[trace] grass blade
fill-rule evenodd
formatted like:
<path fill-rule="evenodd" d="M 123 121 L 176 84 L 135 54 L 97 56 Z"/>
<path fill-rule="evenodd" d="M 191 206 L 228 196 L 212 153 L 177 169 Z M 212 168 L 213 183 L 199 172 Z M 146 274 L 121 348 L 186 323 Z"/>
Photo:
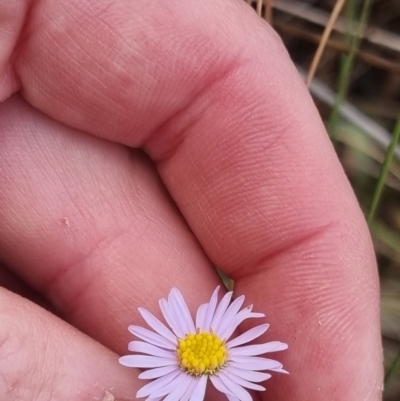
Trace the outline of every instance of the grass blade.
<path fill-rule="evenodd" d="M 386 386 L 400 369 L 400 349 L 392 365 L 387 372 L 384 379 L 384 383 Z"/>
<path fill-rule="evenodd" d="M 350 42 L 350 48 L 349 53 L 345 56 L 341 66 L 339 78 L 338 91 L 334 107 L 330 115 L 328 122 L 328 131 L 333 138 L 334 138 L 335 131 L 339 115 L 339 109 L 344 100 L 347 96 L 351 73 L 355 57 L 359 47 L 361 39 L 367 23 L 371 8 L 372 0 L 365 0 L 362 8 L 357 30 L 352 32 L 352 36 Z M 353 0 L 350 5 L 350 10 L 354 10 L 355 3 Z M 353 18 L 349 17 L 350 21 Z"/>
<path fill-rule="evenodd" d="M 389 171 L 390 167 L 397 145 L 399 141 L 400 133 L 400 113 L 396 122 L 390 145 L 389 146 L 385 156 L 385 158 L 372 199 L 370 208 L 368 213 L 367 220 L 369 224 L 373 221 L 380 201 L 385 183 L 386 178 Z"/>

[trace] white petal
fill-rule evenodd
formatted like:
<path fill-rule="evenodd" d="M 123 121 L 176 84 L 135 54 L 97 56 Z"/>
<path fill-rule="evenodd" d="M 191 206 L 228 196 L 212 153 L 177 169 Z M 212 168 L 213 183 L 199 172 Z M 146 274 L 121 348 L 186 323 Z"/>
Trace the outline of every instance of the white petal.
<path fill-rule="evenodd" d="M 238 347 L 229 350 L 229 355 L 238 355 L 249 356 L 260 355 L 271 352 L 274 352 L 287 349 L 288 348 L 287 344 L 278 341 L 269 342 L 264 344 L 258 344 Z"/>
<path fill-rule="evenodd" d="M 186 334 L 195 332 L 195 328 L 192 317 L 189 310 L 187 305 L 181 293 L 180 292 L 177 288 L 173 288 L 172 291 L 174 292 L 174 296 L 177 301 L 179 309 L 181 313 L 180 315 L 184 321 L 185 325 Z"/>
<path fill-rule="evenodd" d="M 197 380 L 194 376 L 190 376 L 190 383 L 183 396 L 182 396 L 180 401 L 189 401 L 198 382 L 198 378 Z"/>
<path fill-rule="evenodd" d="M 155 398 L 151 396 L 154 392 L 163 387 L 172 381 L 179 375 L 182 373 L 178 369 L 174 371 L 149 383 L 144 386 L 137 392 L 136 396 L 137 398 L 141 398 L 146 396 L 150 396 L 150 398 Z"/>
<path fill-rule="evenodd" d="M 200 331 L 206 330 L 204 324 L 207 311 L 208 307 L 208 304 L 203 304 L 199 306 L 199 307 L 196 314 L 196 328 L 200 329 Z"/>
<path fill-rule="evenodd" d="M 164 386 L 164 387 L 160 388 L 153 393 L 151 395 L 155 397 L 164 396 L 170 393 L 171 392 L 177 387 L 183 386 L 188 380 L 190 376 L 188 374 L 184 373 L 181 371 L 179 375 L 169 383 Z"/>
<path fill-rule="evenodd" d="M 234 292 L 230 291 L 223 297 L 216 310 L 214 316 L 212 320 L 211 326 L 214 332 L 216 332 L 216 328 L 218 327 L 221 320 L 221 319 L 226 311 L 230 302 L 233 293 Z"/>
<path fill-rule="evenodd" d="M 219 375 L 210 375 L 209 377 L 212 383 L 217 390 L 227 395 L 235 396 L 232 392 L 223 382 L 218 376 Z"/>
<path fill-rule="evenodd" d="M 219 285 L 214 291 L 208 304 L 207 310 L 205 316 L 203 326 L 204 324 L 204 330 L 209 331 L 213 316 L 214 316 L 214 312 L 215 312 L 218 299 L 218 294 L 220 287 Z"/>
<path fill-rule="evenodd" d="M 219 334 L 222 332 L 233 323 L 234 319 L 236 315 L 243 303 L 245 299 L 244 295 L 242 295 L 232 302 L 232 303 L 228 308 L 221 319 L 221 320 L 217 327 L 214 328 L 216 333 L 217 333 L 220 338 L 224 338 Z"/>
<path fill-rule="evenodd" d="M 216 375 L 219 376 L 226 387 L 230 389 L 231 392 L 238 398 L 242 401 L 252 401 L 252 398 L 248 391 L 246 390 L 227 375 L 222 371 L 221 371 Z"/>
<path fill-rule="evenodd" d="M 165 338 L 169 340 L 172 344 L 177 345 L 177 340 L 175 335 L 158 319 L 152 314 L 150 312 L 143 308 L 139 307 L 138 309 L 140 313 L 144 319 L 149 325 L 152 329 Z"/>
<path fill-rule="evenodd" d="M 248 307 L 239 312 L 236 316 L 233 322 L 233 323 L 226 328 L 222 336 L 222 338 L 224 338 L 229 339 L 232 335 L 238 326 L 245 320 L 251 318 L 259 318 L 264 317 L 266 316 L 262 313 L 252 313 L 250 307 Z M 252 309 L 252 304 L 251 307 Z"/>
<path fill-rule="evenodd" d="M 160 401 L 164 398 L 163 397 L 159 397 L 151 398 L 151 396 L 145 399 L 147 400 L 144 401 Z"/>
<path fill-rule="evenodd" d="M 252 389 L 258 391 L 265 391 L 265 388 L 257 384 L 253 383 L 238 376 L 234 374 L 232 370 L 229 370 L 229 368 L 225 369 L 219 373 L 220 376 L 223 375 L 229 376 L 227 377 L 240 386 L 246 388 Z"/>
<path fill-rule="evenodd" d="M 280 369 L 284 366 L 277 361 L 271 359 L 259 357 L 237 356 L 232 356 L 230 359 L 230 364 L 231 366 L 247 370 L 269 370 Z"/>
<path fill-rule="evenodd" d="M 246 380 L 254 382 L 262 382 L 267 380 L 272 377 L 271 376 L 270 374 L 256 371 L 246 370 L 234 367 L 229 364 L 225 369 L 230 371 L 234 373 L 235 375 L 240 377 Z"/>
<path fill-rule="evenodd" d="M 186 376 L 181 378 L 179 382 L 179 383 L 180 384 L 173 388 L 174 389 L 170 392 L 168 394 L 165 398 L 164 401 L 176 401 L 181 399 L 181 398 L 184 394 L 189 386 L 191 382 L 191 377 L 188 375 L 184 375 Z"/>
<path fill-rule="evenodd" d="M 167 375 L 167 374 L 180 369 L 179 366 L 175 365 L 168 365 L 170 366 L 166 366 L 147 370 L 143 372 L 139 375 L 139 379 L 153 379 L 161 377 Z"/>
<path fill-rule="evenodd" d="M 159 304 L 160 308 L 165 319 L 177 337 L 181 338 L 184 337 L 184 332 L 180 328 L 180 326 L 176 316 L 175 315 L 172 308 L 166 299 L 160 299 Z"/>
<path fill-rule="evenodd" d="M 177 365 L 177 361 L 176 358 L 168 358 L 158 357 L 143 355 L 127 355 L 119 358 L 119 363 L 125 366 L 131 367 L 144 368 L 150 368 L 166 366 L 171 365 Z"/>
<path fill-rule="evenodd" d="M 242 344 L 247 343 L 257 338 L 266 332 L 269 326 L 268 324 L 262 324 L 264 325 L 257 326 L 249 330 L 237 337 L 227 343 L 227 347 L 230 349 L 237 346 Z"/>
<path fill-rule="evenodd" d="M 159 347 L 174 350 L 177 348 L 172 343 L 163 337 L 158 334 L 139 326 L 136 326 L 132 325 L 128 327 L 129 331 L 137 337 Z"/>
<path fill-rule="evenodd" d="M 138 352 L 146 354 L 160 357 L 173 358 L 175 357 L 175 353 L 171 350 L 165 350 L 145 342 L 137 341 L 131 341 L 128 346 L 129 351 L 136 352 Z"/>
<path fill-rule="evenodd" d="M 206 389 L 208 375 L 204 375 L 200 377 L 196 386 L 193 391 L 190 401 L 203 401 Z"/>

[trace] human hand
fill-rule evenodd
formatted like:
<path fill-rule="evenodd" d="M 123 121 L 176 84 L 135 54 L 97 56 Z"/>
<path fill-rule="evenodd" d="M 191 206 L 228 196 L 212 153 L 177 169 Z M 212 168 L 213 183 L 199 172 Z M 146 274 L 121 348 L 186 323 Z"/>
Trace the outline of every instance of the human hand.
<path fill-rule="evenodd" d="M 268 391 L 255 395 L 256 400 L 378 400 L 381 396 L 381 355 L 377 274 L 371 242 L 362 214 L 310 98 L 277 36 L 241 1 L 229 0 L 211 1 L 46 0 L 39 2 L 0 1 L 0 97 L 3 101 L 16 91 L 22 91 L 0 105 L 0 253 L 4 286 L 18 290 L 23 280 L 39 294 L 38 302 L 49 302 L 49 312 L 3 288 L 0 292 L 0 394 L 4 400 L 72 400 L 103 399 L 106 389 L 118 398 L 132 399 L 142 384 L 133 371 L 118 365 L 118 355 L 126 354 L 127 342 L 133 339 L 126 329 L 131 323 L 143 324 L 136 307 L 141 306 L 157 314 L 159 301 L 174 285 L 180 289 L 193 311 L 208 298 L 219 281 L 212 266 L 216 265 L 235 280 L 235 293 L 246 295 L 246 303 L 253 303 L 271 325 L 263 339 L 287 342 L 290 349 L 278 355 L 290 376 L 276 375 L 266 383 Z M 151 160 L 141 153 L 130 148 L 145 148 Z"/>

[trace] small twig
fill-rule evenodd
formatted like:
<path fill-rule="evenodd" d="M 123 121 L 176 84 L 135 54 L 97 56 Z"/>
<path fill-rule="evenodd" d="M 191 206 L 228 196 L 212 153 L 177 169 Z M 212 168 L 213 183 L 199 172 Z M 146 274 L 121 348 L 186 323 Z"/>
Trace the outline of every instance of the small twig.
<path fill-rule="evenodd" d="M 274 9 L 318 25 L 325 27 L 329 18 L 329 14 L 322 10 L 310 6 L 296 0 L 276 0 L 274 3 Z M 383 30 L 379 28 L 368 27 L 368 29 L 361 32 L 359 31 L 355 33 L 362 36 L 359 37 L 368 41 L 379 46 L 393 51 L 400 52 L 400 35 Z M 338 17 L 333 29 L 340 33 L 347 33 L 346 22 L 344 18 Z"/>
<path fill-rule="evenodd" d="M 317 50 L 313 59 L 307 76 L 306 83 L 307 87 L 309 87 L 311 81 L 316 71 L 318 66 L 325 47 L 326 47 L 327 42 L 336 21 L 341 11 L 346 0 L 337 0 L 334 7 L 320 41 Z"/>
<path fill-rule="evenodd" d="M 261 17 L 262 15 L 262 8 L 263 0 L 257 0 L 256 9 L 257 14 Z"/>
<path fill-rule="evenodd" d="M 372 66 L 378 67 L 400 76 L 400 64 L 383 58 L 379 56 L 363 50 L 359 50 L 355 56 Z M 321 36 L 310 32 L 301 28 L 281 23 L 275 20 L 273 25 L 276 29 L 289 35 L 295 36 L 314 43 L 319 43 L 321 39 Z M 349 53 L 349 47 L 341 41 L 333 39 L 328 39 L 326 46 L 345 53 Z"/>
<path fill-rule="evenodd" d="M 272 17 L 273 1 L 271 0 L 265 0 L 265 12 L 264 19 L 270 24 L 272 24 Z"/>

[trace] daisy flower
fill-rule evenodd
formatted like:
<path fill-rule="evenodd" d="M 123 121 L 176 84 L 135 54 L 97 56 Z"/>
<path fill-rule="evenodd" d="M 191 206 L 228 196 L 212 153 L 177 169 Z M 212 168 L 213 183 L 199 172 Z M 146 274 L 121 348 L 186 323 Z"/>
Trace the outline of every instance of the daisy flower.
<path fill-rule="evenodd" d="M 194 323 L 182 294 L 174 287 L 167 298 L 159 301 L 160 308 L 169 328 L 146 309 L 139 308 L 139 312 L 154 332 L 136 325 L 129 326 L 129 332 L 144 341 L 131 341 L 128 350 L 140 354 L 123 356 L 118 360 L 123 366 L 148 369 L 138 376 L 142 379 L 154 379 L 139 390 L 136 395 L 137 398 L 146 397 L 150 401 L 203 401 L 208 378 L 215 388 L 226 395 L 229 401 L 251 401 L 252 397 L 246 389 L 265 391 L 264 387 L 256 383 L 269 379 L 271 375 L 262 371 L 266 370 L 276 372 L 287 373 L 278 361 L 258 356 L 263 354 L 287 349 L 287 344 L 277 341 L 269 342 L 264 344 L 244 345 L 265 333 L 269 325 L 263 324 L 255 327 L 234 338 L 230 339 L 239 325 L 246 319 L 264 317 L 264 314 L 252 312 L 252 305 L 240 310 L 245 298 L 243 294 L 231 303 L 232 292 L 228 292 L 218 305 L 218 295 L 219 287 L 217 287 L 208 303 L 199 306 Z"/>

